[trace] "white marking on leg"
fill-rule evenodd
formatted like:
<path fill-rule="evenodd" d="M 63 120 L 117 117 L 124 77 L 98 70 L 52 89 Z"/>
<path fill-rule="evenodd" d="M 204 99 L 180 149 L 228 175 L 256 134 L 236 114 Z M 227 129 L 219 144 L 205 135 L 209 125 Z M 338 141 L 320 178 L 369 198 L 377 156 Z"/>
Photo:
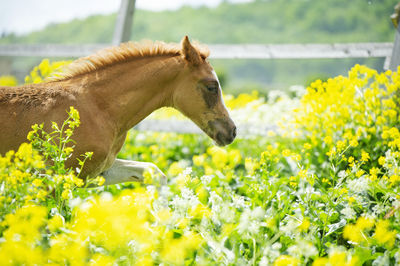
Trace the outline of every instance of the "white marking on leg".
<path fill-rule="evenodd" d="M 143 182 L 144 178 L 144 174 L 146 171 L 153 172 L 153 175 L 161 175 L 161 183 L 166 183 L 166 177 L 158 167 L 152 163 L 144 162 L 130 161 L 128 160 L 116 159 L 113 164 L 109 169 L 105 171 L 101 174 L 106 180 L 104 184 L 105 185 L 117 184 L 121 183 L 130 182 Z"/>

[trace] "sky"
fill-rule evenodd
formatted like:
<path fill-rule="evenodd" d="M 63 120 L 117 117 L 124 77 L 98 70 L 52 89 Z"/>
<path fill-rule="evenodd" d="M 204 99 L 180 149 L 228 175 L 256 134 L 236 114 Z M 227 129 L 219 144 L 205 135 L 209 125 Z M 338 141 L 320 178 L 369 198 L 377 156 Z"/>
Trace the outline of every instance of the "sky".
<path fill-rule="evenodd" d="M 13 32 L 19 35 L 38 30 L 43 28 L 50 23 L 65 22 L 69 21 L 75 18 L 83 18 L 93 14 L 107 14 L 115 12 L 119 9 L 120 4 L 120 0 L 0 0 L 0 34 Z M 206 5 L 210 7 L 218 6 L 223 0 L 136 0 L 136 7 L 140 9 L 144 9 L 156 11 L 177 9 L 183 5 L 198 6 Z M 230 2 L 247 2 L 252 0 L 230 0 Z"/>

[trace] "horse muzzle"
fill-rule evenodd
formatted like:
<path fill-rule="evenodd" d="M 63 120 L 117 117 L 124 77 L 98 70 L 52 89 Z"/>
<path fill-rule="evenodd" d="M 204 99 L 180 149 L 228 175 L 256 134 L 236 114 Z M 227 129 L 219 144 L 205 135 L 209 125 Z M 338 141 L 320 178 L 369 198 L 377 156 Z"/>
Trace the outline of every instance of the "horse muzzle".
<path fill-rule="evenodd" d="M 232 143 L 236 136 L 236 127 L 233 121 L 228 117 L 226 118 L 219 118 L 212 120 L 208 122 L 208 127 L 211 132 L 210 137 L 215 141 L 218 146 L 224 146 L 229 144 Z"/>

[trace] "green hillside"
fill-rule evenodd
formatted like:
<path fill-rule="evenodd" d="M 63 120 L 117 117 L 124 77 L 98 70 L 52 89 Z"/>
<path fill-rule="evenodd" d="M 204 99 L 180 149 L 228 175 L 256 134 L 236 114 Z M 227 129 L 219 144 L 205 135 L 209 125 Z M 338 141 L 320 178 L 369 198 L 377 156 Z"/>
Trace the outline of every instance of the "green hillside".
<path fill-rule="evenodd" d="M 225 2 L 216 8 L 199 7 L 201 8 L 184 7 L 175 11 L 154 12 L 142 10 L 136 10 L 132 32 L 132 39 L 137 40 L 144 39 L 155 39 L 167 41 L 178 41 L 186 34 L 205 43 L 320 43 L 343 42 L 376 42 L 393 41 L 394 30 L 389 17 L 397 0 L 376 0 L 372 1 L 360 0 L 276 0 L 260 1 L 242 4 L 233 4 Z M 317 74 L 330 75 L 340 74 L 356 62 L 365 63 L 377 69 L 382 68 L 382 60 L 373 60 L 297 60 L 263 61 L 253 60 L 247 61 L 237 60 L 233 61 L 219 60 L 214 63 L 220 68 L 227 69 L 231 85 L 249 83 L 261 83 L 273 86 L 286 86 L 291 83 L 302 83 L 311 75 Z M 23 36 L 9 35 L 0 39 L 0 43 L 65 43 L 69 44 L 90 43 L 107 43 L 111 41 L 114 28 L 115 14 L 105 16 L 103 15 L 92 16 L 82 20 L 74 20 L 68 23 L 50 25 L 43 30 Z M 23 68 L 26 61 L 21 59 L 14 63 L 16 67 Z"/>

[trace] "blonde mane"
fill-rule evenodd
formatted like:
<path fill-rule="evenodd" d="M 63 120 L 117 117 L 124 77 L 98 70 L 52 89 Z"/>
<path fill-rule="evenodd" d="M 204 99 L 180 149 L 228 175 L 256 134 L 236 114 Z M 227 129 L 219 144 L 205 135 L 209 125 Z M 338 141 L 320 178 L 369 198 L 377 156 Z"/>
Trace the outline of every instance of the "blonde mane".
<path fill-rule="evenodd" d="M 50 78 L 49 81 L 58 81 L 68 79 L 77 76 L 95 71 L 114 64 L 136 58 L 167 55 L 176 56 L 181 55 L 181 45 L 176 43 L 166 43 L 159 41 L 150 41 L 147 40 L 139 42 L 129 42 L 123 43 L 118 46 L 115 46 L 103 49 L 92 55 L 80 58 L 74 61 L 70 64 L 61 69 L 61 72 Z M 203 59 L 207 58 L 209 55 L 209 51 L 207 47 L 196 42 L 192 45 L 199 53 Z"/>

